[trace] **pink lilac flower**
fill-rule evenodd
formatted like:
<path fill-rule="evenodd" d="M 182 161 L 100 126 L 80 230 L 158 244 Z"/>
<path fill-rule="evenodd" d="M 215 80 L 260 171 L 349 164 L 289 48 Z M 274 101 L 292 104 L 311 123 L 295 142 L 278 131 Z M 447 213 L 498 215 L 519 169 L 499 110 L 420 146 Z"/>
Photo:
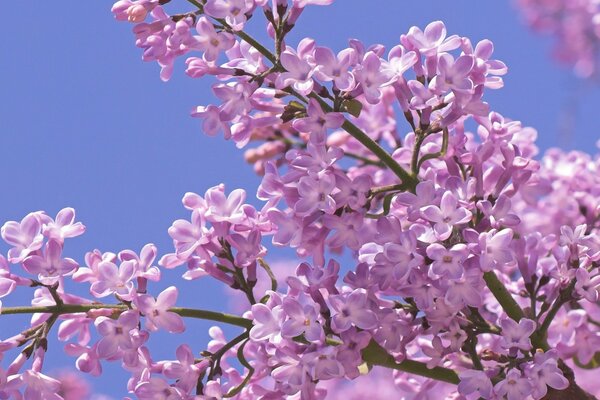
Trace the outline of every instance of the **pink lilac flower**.
<path fill-rule="evenodd" d="M 252 313 L 254 320 L 254 324 L 250 331 L 250 339 L 257 341 L 268 340 L 276 344 L 282 341 L 281 332 L 281 328 L 285 314 L 281 306 L 277 306 L 272 309 L 263 304 L 256 304 L 252 306 Z"/>
<path fill-rule="evenodd" d="M 469 74 L 474 64 L 474 59 L 470 56 L 464 55 L 455 60 L 448 54 L 443 54 L 438 59 L 438 74 L 432 80 L 429 86 L 434 92 L 441 94 L 449 90 L 458 91 L 469 91 L 473 89 L 473 83 L 469 78 Z"/>
<path fill-rule="evenodd" d="M 232 47 L 235 41 L 234 37 L 229 32 L 217 32 L 208 18 L 204 17 L 200 17 L 196 24 L 196 30 L 199 35 L 194 36 L 196 47 L 204 52 L 203 56 L 206 61 L 215 61 L 218 57 L 220 53 Z"/>
<path fill-rule="evenodd" d="M 20 377 L 20 384 L 25 387 L 24 393 L 23 394 L 25 399 L 38 400 L 62 400 L 63 398 L 58 394 L 61 384 L 59 381 L 52 378 L 37 371 L 31 370 L 26 370 Z"/>
<path fill-rule="evenodd" d="M 29 214 L 22 219 L 20 223 L 13 221 L 6 222 L 0 229 L 0 234 L 5 242 L 13 246 L 8 253 L 8 260 L 12 263 L 19 263 L 31 253 L 41 248 L 43 244 L 43 237 L 41 232 L 42 228 L 42 224 L 40 212 L 35 212 Z"/>
<path fill-rule="evenodd" d="M 94 323 L 99 333 L 102 337 L 97 345 L 97 353 L 100 358 L 108 358 L 114 356 L 121 350 L 131 349 L 133 345 L 130 331 L 137 328 L 139 320 L 139 315 L 137 311 L 132 310 L 123 312 L 116 321 L 107 317 L 100 317 L 96 319 Z"/>
<path fill-rule="evenodd" d="M 484 271 L 489 271 L 498 266 L 502 266 L 512 261 L 514 257 L 510 247 L 513 236 L 513 231 L 507 228 L 500 231 L 493 230 L 479 234 L 478 242 L 481 253 L 479 257 L 479 262 L 480 268 Z"/>
<path fill-rule="evenodd" d="M 212 17 L 225 19 L 226 22 L 235 30 L 241 30 L 243 27 L 247 19 L 246 14 L 250 13 L 254 7 L 254 0 L 207 0 L 206 4 L 204 4 L 204 12 Z"/>
<path fill-rule="evenodd" d="M 103 261 L 98 264 L 98 279 L 91 284 L 90 291 L 95 297 L 104 297 L 114 293 L 126 300 L 130 300 L 133 298 L 134 284 L 133 280 L 137 273 L 137 262 L 133 260 L 121 262 L 119 266 L 112 262 L 108 261 Z"/>
<path fill-rule="evenodd" d="M 456 225 L 464 224 L 471 220 L 472 214 L 466 208 L 459 206 L 456 197 L 450 192 L 445 192 L 441 200 L 439 207 L 432 205 L 424 207 L 421 211 L 424 218 L 434 223 L 434 229 L 436 236 L 439 240 L 445 240 L 451 236 L 453 227 Z"/>
<path fill-rule="evenodd" d="M 406 36 L 408 42 L 424 56 L 432 56 L 439 52 L 444 52 L 458 48 L 460 45 L 460 39 L 456 34 L 446 38 L 447 32 L 444 23 L 440 21 L 436 21 L 429 24 L 423 31 L 417 27 L 412 27 Z"/>
<path fill-rule="evenodd" d="M 469 253 L 466 245 L 462 244 L 454 245 L 451 249 L 447 249 L 443 246 L 437 243 L 433 243 L 427 247 L 427 256 L 432 259 L 431 270 L 434 274 L 442 276 L 446 275 L 451 278 L 459 278 L 462 276 L 463 270 L 462 262 L 466 259 Z"/>
<path fill-rule="evenodd" d="M 600 275 L 590 276 L 591 274 L 584 268 L 579 268 L 575 273 L 575 290 L 578 295 L 582 297 L 591 302 L 596 302 L 598 298 L 598 286 L 600 286 Z"/>
<path fill-rule="evenodd" d="M 279 75 L 276 82 L 276 86 L 283 89 L 284 88 L 290 86 L 299 93 L 303 95 L 307 95 L 312 91 L 314 84 L 312 77 L 314 72 L 314 69 L 305 58 L 302 58 L 300 54 L 296 53 L 293 49 L 289 48 L 281 53 L 280 62 L 287 72 L 284 72 Z"/>
<path fill-rule="evenodd" d="M 469 396 L 468 399 L 480 397 L 486 399 L 491 398 L 493 387 L 490 379 L 484 371 L 472 370 L 464 370 L 459 373 L 460 381 L 458 388 L 459 393 L 465 396 Z"/>
<path fill-rule="evenodd" d="M 147 381 L 141 381 L 135 388 L 135 395 L 141 400 L 175 400 L 184 399 L 184 393 L 179 389 L 170 385 L 163 379 L 156 377 L 152 377 Z"/>
<path fill-rule="evenodd" d="M 302 334 L 309 341 L 317 341 L 323 338 L 323 330 L 321 324 L 318 320 L 319 313 L 313 304 L 308 304 L 304 305 L 292 298 L 287 297 L 282 302 L 283 311 L 288 318 L 283 324 L 281 330 L 282 336 L 286 338 L 293 338 Z"/>
<path fill-rule="evenodd" d="M 365 55 L 360 64 L 354 69 L 353 74 L 357 82 L 360 86 L 367 102 L 371 104 L 375 104 L 378 103 L 381 96 L 381 87 L 388 85 L 393 78 L 390 72 L 382 67 L 382 60 L 374 52 L 370 51 L 365 54 Z"/>
<path fill-rule="evenodd" d="M 307 116 L 308 117 L 294 120 L 293 125 L 294 128 L 302 132 L 310 132 L 311 141 L 317 144 L 325 144 L 326 136 L 327 129 L 335 129 L 340 127 L 344 121 L 343 114 L 334 112 L 326 114 L 316 100 L 310 99 L 307 112 Z"/>
<path fill-rule="evenodd" d="M 188 392 L 197 385 L 197 381 L 202 370 L 200 366 L 196 364 L 194 355 L 191 349 L 188 345 L 183 344 L 176 349 L 177 361 L 169 361 L 164 364 L 163 373 L 168 379 L 177 379 L 177 386 L 186 392 Z"/>
<path fill-rule="evenodd" d="M 175 313 L 168 310 L 175 305 L 178 295 L 177 287 L 171 286 L 159 294 L 155 300 L 153 296 L 147 295 L 141 295 L 136 298 L 135 302 L 140 312 L 144 314 L 147 328 L 151 331 L 155 331 L 159 329 L 163 329 L 171 333 L 180 333 L 185 330 L 185 326 L 182 317 Z"/>
<path fill-rule="evenodd" d="M 333 81 L 336 88 L 342 91 L 351 91 L 355 86 L 354 76 L 349 71 L 350 66 L 354 64 L 356 55 L 354 49 L 349 48 L 343 50 L 336 55 L 329 48 L 323 47 L 316 47 L 314 56 L 317 66 L 314 72 L 315 77 L 325 82 Z"/>
<path fill-rule="evenodd" d="M 531 368 L 527 369 L 525 372 L 526 376 L 529 376 L 533 385 L 533 394 L 535 398 L 543 398 L 547 393 L 549 387 L 560 391 L 566 389 L 569 385 L 569 381 L 564 377 L 562 372 L 559 368 L 557 362 L 557 355 L 555 350 L 551 350 L 545 353 L 540 351 L 536 352 Z"/>
<path fill-rule="evenodd" d="M 337 332 L 342 332 L 348 329 L 353 325 L 361 329 L 374 329 L 377 325 L 377 315 L 367 307 L 367 292 L 363 289 L 357 289 L 346 295 L 335 295 L 329 297 L 330 304 L 335 312 L 332 319 L 332 329 Z"/>
<path fill-rule="evenodd" d="M 40 278 L 46 280 L 56 280 L 58 277 L 71 274 L 78 268 L 77 262 L 70 258 L 62 258 L 62 245 L 57 241 L 52 239 L 48 241 L 43 255 L 31 255 L 23 260 L 23 266 L 26 271 L 32 274 L 37 274 Z"/>
<path fill-rule="evenodd" d="M 521 400 L 527 397 L 531 390 L 531 384 L 529 380 L 522 376 L 521 372 L 517 369 L 514 368 L 509 370 L 505 379 L 496 384 L 493 391 L 499 396 L 505 396 L 507 400 Z"/>
<path fill-rule="evenodd" d="M 322 211 L 328 214 L 333 214 L 337 208 L 335 200 L 331 195 L 335 187 L 335 180 L 333 176 L 329 174 L 324 174 L 318 178 L 307 176 L 301 178 L 298 184 L 298 189 L 299 199 L 294 206 L 296 213 L 301 216 L 306 216 L 311 214 L 316 211 Z"/>
<path fill-rule="evenodd" d="M 72 208 L 64 208 L 59 212 L 54 220 L 47 223 L 43 228 L 43 234 L 50 239 L 53 239 L 63 244 L 65 238 L 73 238 L 82 235 L 85 231 L 85 226 L 80 222 L 74 222 L 75 218 L 75 210 Z"/>
<path fill-rule="evenodd" d="M 515 350 L 527 351 L 532 348 L 530 337 L 532 333 L 536 330 L 536 325 L 534 321 L 529 319 L 523 318 L 518 322 L 508 318 L 505 318 L 500 321 L 500 325 L 502 328 L 502 347 L 511 351 Z"/>

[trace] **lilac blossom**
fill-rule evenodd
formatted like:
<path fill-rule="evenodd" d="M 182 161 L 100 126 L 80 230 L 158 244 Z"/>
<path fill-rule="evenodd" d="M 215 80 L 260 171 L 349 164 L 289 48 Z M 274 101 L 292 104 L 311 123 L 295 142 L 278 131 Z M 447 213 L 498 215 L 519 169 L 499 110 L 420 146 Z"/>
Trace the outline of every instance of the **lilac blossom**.
<path fill-rule="evenodd" d="M 374 312 L 365 307 L 367 302 L 367 295 L 365 289 L 357 289 L 347 295 L 336 295 L 329 298 L 332 307 L 335 312 L 332 321 L 332 328 L 338 332 L 342 332 L 348 329 L 353 325 L 362 329 L 372 329 L 376 327 L 377 323 L 377 318 Z"/>
<path fill-rule="evenodd" d="M 534 321 L 529 319 L 523 318 L 518 322 L 508 318 L 506 318 L 501 320 L 500 324 L 502 328 L 502 347 L 508 350 L 513 351 L 519 350 L 524 351 L 529 351 L 532 347 L 530 336 L 536 329 L 536 325 Z"/>
<path fill-rule="evenodd" d="M 179 333 L 185 330 L 185 326 L 182 318 L 177 314 L 168 310 L 175 305 L 178 295 L 177 287 L 171 286 L 159 294 L 156 299 L 149 295 L 141 295 L 135 298 L 135 302 L 140 312 L 144 314 L 147 328 L 152 331 L 163 329 L 171 333 Z"/>

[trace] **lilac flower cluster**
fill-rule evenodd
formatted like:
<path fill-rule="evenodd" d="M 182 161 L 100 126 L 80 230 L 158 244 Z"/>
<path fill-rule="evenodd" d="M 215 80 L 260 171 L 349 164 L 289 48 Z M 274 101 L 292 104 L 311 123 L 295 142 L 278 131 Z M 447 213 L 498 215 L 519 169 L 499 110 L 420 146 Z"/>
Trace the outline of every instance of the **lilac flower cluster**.
<path fill-rule="evenodd" d="M 98 376 L 105 362 L 118 362 L 131 376 L 126 389 L 139 399 L 322 399 L 345 391 L 340 382 L 370 375 L 371 368 L 393 370 L 385 379 L 402 398 L 496 399 L 593 398 L 600 388 L 577 378 L 583 370 L 598 367 L 600 348 L 598 204 L 600 158 L 551 150 L 537 162 L 536 132 L 491 110 L 483 98 L 486 89 L 501 89 L 507 66 L 492 57 L 493 43 L 448 34 L 442 21 L 409 30 L 391 50 L 353 40 L 338 53 L 307 38 L 292 47 L 285 41 L 306 5 L 329 5 L 332 0 L 222 0 L 190 1 L 193 11 L 170 16 L 163 7 L 168 1 L 120 0 L 112 8 L 117 19 L 135 23 L 136 44 L 143 49 L 143 60 L 157 60 L 164 80 L 172 74 L 175 58 L 189 54 L 186 73 L 194 78 L 214 75 L 213 91 L 220 104 L 197 107 L 191 115 L 201 119 L 204 132 L 233 140 L 263 179 L 256 193 L 262 208 L 247 204 L 245 190 L 226 191 L 224 184 L 208 189 L 204 195 L 186 193 L 182 205 L 191 212 L 190 220 L 175 220 L 169 230 L 175 251 L 161 257 L 156 267 L 157 248 L 149 243 L 140 251 L 102 252 L 96 249 L 86 254 L 84 267 L 62 255 L 65 240 L 85 232 L 72 209 L 62 209 L 54 220 L 41 211 L 3 225 L 0 236 L 13 248 L 0 261 L 0 298 L 20 287 L 36 287 L 31 307 L 1 307 L 1 314 L 34 313 L 31 326 L 0 343 L 0 359 L 17 354 L 6 368 L 0 366 L 0 398 L 62 399 L 57 381 L 41 372 L 52 326 L 58 324 L 58 337 L 80 371 Z M 241 316 L 177 306 L 178 288 L 171 286 L 155 296 L 148 292 L 148 281 L 161 281 L 161 269 L 185 265 L 184 280 L 213 277 L 244 296 L 247 304 Z M 230 340 L 218 326 L 210 329 L 212 340 L 203 350 L 197 343 L 181 343 L 173 360 L 157 360 L 147 342 L 155 330 L 178 334 L 186 328 L 182 317 L 207 319 L 244 329 Z M 300 265 L 281 282 L 267 262 L 267 244 L 295 249 Z M 243 29 L 262 10 L 275 51 L 271 52 Z M 89 284 L 91 300 L 65 292 L 65 281 Z M 9 264 L 20 266 L 28 278 L 10 271 Z M 266 275 L 269 290 L 258 280 Z M 100 303 L 110 295 L 116 302 Z"/>
<path fill-rule="evenodd" d="M 560 61 L 573 67 L 576 74 L 582 77 L 594 76 L 598 74 L 598 64 L 600 60 L 600 3 L 594 0 L 576 0 L 572 1 L 556 0 L 517 0 L 516 4 L 527 23 L 533 30 L 553 35 L 556 42 L 553 52 L 554 57 Z"/>

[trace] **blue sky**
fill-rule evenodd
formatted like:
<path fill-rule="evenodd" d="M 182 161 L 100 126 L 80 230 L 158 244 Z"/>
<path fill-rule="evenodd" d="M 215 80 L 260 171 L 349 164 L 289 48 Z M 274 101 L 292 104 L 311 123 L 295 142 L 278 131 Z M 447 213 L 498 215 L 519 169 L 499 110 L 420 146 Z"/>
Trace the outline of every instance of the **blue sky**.
<path fill-rule="evenodd" d="M 243 187 L 253 196 L 259 181 L 232 143 L 202 135 L 198 121 L 188 117 L 193 106 L 212 102 L 208 81 L 187 79 L 180 61 L 171 82 L 160 82 L 157 64 L 141 62 L 141 51 L 135 47 L 130 24 L 116 22 L 110 13 L 111 1 L 27 2 L 3 2 L 3 22 L 0 26 L 2 63 L 0 78 L 0 180 L 4 183 L 0 192 L 0 221 L 19 220 L 29 211 L 44 210 L 53 215 L 64 206 L 74 206 L 88 230 L 84 236 L 67 242 L 66 253 L 83 263 L 83 253 L 95 248 L 112 252 L 128 248 L 138 251 L 148 241 L 157 244 L 161 255 L 173 249 L 166 230 L 174 219 L 188 217 L 179 200 L 186 191 L 204 192 L 208 187 L 224 182 L 229 189 Z M 488 37 L 497 46 L 495 56 L 509 65 L 505 88 L 485 95 L 494 110 L 538 129 L 541 149 L 557 146 L 594 151 L 599 134 L 594 123 L 600 96 L 597 86 L 576 79 L 568 68 L 561 67 L 548 58 L 551 40 L 534 35 L 524 27 L 509 1 L 456 0 L 451 2 L 428 0 L 418 2 L 339 0 L 331 7 L 310 7 L 301 18 L 290 44 L 307 35 L 337 50 L 345 46 L 348 38 L 358 38 L 369 44 L 382 43 L 389 47 L 398 43 L 399 36 L 415 24 L 421 27 L 434 20 L 445 20 L 449 33 L 469 36 L 474 42 Z M 224 288 L 207 280 L 184 284 L 178 277 L 182 271 L 169 271 L 164 282 L 154 286 L 156 291 L 176 282 L 181 288 L 181 306 L 221 309 Z M 178 342 L 191 339 L 199 352 L 206 341 L 206 324 L 194 322 L 180 339 L 158 334 L 152 341 L 162 343 L 158 356 L 171 357 Z M 96 391 L 118 398 L 126 395 L 124 374 L 108 366 L 104 377 L 92 380 Z M 73 360 L 60 355 L 62 345 L 54 342 L 52 367 L 73 365 Z M 5 316 L 0 323 L 0 334 L 5 338 L 18 318 Z M 25 291 L 4 300 L 7 305 L 24 304 L 30 295 Z M 264 27 L 253 20 L 251 28 L 257 33 Z"/>

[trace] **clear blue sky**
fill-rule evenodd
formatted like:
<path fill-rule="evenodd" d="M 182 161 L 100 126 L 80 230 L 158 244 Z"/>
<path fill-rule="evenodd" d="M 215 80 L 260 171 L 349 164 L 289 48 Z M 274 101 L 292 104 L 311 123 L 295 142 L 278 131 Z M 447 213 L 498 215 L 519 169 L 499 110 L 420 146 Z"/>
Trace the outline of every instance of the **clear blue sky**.
<path fill-rule="evenodd" d="M 88 230 L 84 236 L 67 242 L 66 253 L 83 263 L 83 253 L 96 247 L 107 252 L 130 248 L 137 251 L 148 241 L 157 244 L 161 254 L 173 250 L 166 230 L 174 219 L 188 217 L 179 200 L 187 190 L 202 193 L 209 187 L 225 181 L 229 189 L 243 187 L 253 196 L 259 181 L 242 159 L 242 153 L 229 143 L 202 135 L 198 121 L 187 116 L 193 106 L 212 102 L 208 82 L 186 78 L 180 62 L 170 83 L 160 82 L 157 64 L 141 62 L 141 51 L 135 47 L 130 24 L 116 22 L 110 13 L 111 1 L 69 1 L 55 2 L 4 1 L 2 5 L 3 22 L 0 26 L 2 63 L 0 69 L 0 169 L 0 221 L 18 220 L 30 211 L 44 210 L 53 215 L 64 206 L 74 206 Z M 312 36 L 321 44 L 340 50 L 351 37 L 370 43 L 397 44 L 399 36 L 413 25 L 423 26 L 436 19 L 445 21 L 450 34 L 469 36 L 474 42 L 488 37 L 496 44 L 496 57 L 506 62 L 510 69 L 505 88 L 485 95 L 495 111 L 539 129 L 540 147 L 560 146 L 593 151 L 600 132 L 595 121 L 600 100 L 599 87 L 576 80 L 569 69 L 558 66 L 548 58 L 550 40 L 529 33 L 508 1 L 455 0 L 389 1 L 339 0 L 331 7 L 312 7 L 302 17 L 293 38 Z M 213 309 L 222 308 L 222 287 L 206 280 L 184 283 L 177 279 L 182 270 L 166 273 L 167 279 L 154 287 L 159 290 L 177 281 L 183 294 L 180 305 Z M 125 374 L 107 365 L 105 377 L 92 380 L 97 392 L 120 398 L 125 395 Z M 206 324 L 193 323 L 181 340 L 193 338 L 196 353 L 206 341 Z M 171 358 L 180 339 L 158 334 L 152 342 L 164 341 L 157 355 Z M 53 367 L 72 365 L 74 360 L 60 355 L 59 344 L 53 343 Z M 17 318 L 6 316 L 0 320 L 0 335 L 6 338 Z M 5 300 L 8 306 L 28 301 L 24 291 Z M 264 28 L 253 21 L 252 30 Z M 574 102 L 577 93 L 584 95 Z"/>

